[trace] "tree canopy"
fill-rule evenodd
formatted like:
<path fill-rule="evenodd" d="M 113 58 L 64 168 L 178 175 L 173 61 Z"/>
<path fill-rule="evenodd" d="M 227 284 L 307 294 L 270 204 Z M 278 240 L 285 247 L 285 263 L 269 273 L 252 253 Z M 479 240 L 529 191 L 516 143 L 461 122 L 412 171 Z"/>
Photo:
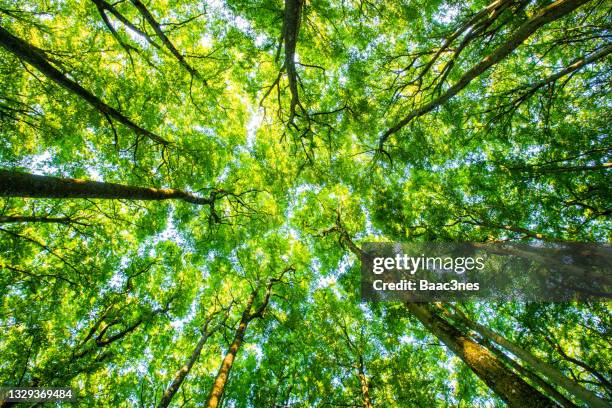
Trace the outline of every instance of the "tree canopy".
<path fill-rule="evenodd" d="M 611 4 L 603 0 L 400 0 L 396 1 L 270 0 L 152 0 L 0 1 L 0 386 L 75 388 L 79 406 L 334 407 L 536 406 L 605 407 L 612 403 L 611 311 L 609 302 L 479 302 L 416 304 L 360 302 L 360 255 L 362 242 L 428 242 L 571 241 L 609 243 L 612 237 L 611 128 Z"/>

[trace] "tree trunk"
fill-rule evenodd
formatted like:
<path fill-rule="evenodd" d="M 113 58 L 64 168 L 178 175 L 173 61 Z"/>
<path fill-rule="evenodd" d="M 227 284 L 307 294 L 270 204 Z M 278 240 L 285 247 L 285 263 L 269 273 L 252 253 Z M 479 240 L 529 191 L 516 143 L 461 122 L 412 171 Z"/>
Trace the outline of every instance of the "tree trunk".
<path fill-rule="evenodd" d="M 67 77 L 50 63 L 44 52 L 23 40 L 14 36 L 9 32 L 0 26 L 0 45 L 19 58 L 33 66 L 47 77 L 59 85 L 80 97 L 101 113 L 108 117 L 112 117 L 138 134 L 148 138 L 154 142 L 165 146 L 170 145 L 168 141 L 157 135 L 139 126 L 116 109 L 110 106 L 77 83 Z"/>
<path fill-rule="evenodd" d="M 204 326 L 202 335 L 186 364 L 182 366 L 180 370 L 178 370 L 171 384 L 165 391 L 160 402 L 156 408 L 164 408 L 168 407 L 174 396 L 182 384 L 200 355 L 204 345 L 209 337 L 221 327 L 221 323 L 209 331 L 208 326 L 210 320 L 208 320 Z"/>
<path fill-rule="evenodd" d="M 412 312 L 428 331 L 434 335 L 467 364 L 469 368 L 511 407 L 521 408 L 527 406 L 536 408 L 545 407 L 559 407 L 554 402 L 527 383 L 500 362 L 498 358 L 485 348 L 466 336 L 445 320 L 430 311 L 429 307 L 425 304 L 419 303 L 406 303 L 407 309 Z M 329 231 L 336 231 L 340 233 L 340 243 L 346 243 L 349 249 L 361 260 L 363 252 L 353 241 L 347 230 L 343 227 L 339 215 L 334 226 Z"/>
<path fill-rule="evenodd" d="M 503 365 L 497 357 L 484 347 L 480 345 L 433 312 L 426 304 L 407 303 L 406 306 L 426 328 L 467 364 L 470 369 L 506 402 L 508 406 L 520 408 L 527 407 L 558 407 L 558 405 L 527 383 L 508 368 Z"/>
<path fill-rule="evenodd" d="M 272 293 L 272 288 L 275 283 L 280 282 L 285 273 L 295 270 L 293 266 L 286 267 L 278 278 L 272 278 L 268 280 L 265 293 L 264 298 L 260 306 L 253 312 L 251 310 L 259 289 L 257 289 L 252 292 L 247 302 L 233 340 L 225 356 L 219 369 L 211 390 L 206 404 L 206 408 L 216 408 L 220 405 L 224 390 L 236 355 L 242 344 L 247 329 L 250 322 L 257 318 L 261 318 L 267 307 Z"/>
<path fill-rule="evenodd" d="M 219 369 L 208 398 L 206 405 L 207 408 L 216 408 L 220 405 L 220 401 L 230 373 L 236 355 L 242 344 L 249 323 L 254 317 L 251 313 L 252 306 L 257 293 L 256 291 L 253 291 L 248 299 L 247 304 L 244 310 L 233 340 L 225 356 Z"/>
<path fill-rule="evenodd" d="M 570 13 L 590 0 L 559 0 L 539 10 L 533 17 L 532 17 L 515 30 L 507 41 L 499 46 L 490 54 L 484 58 L 464 74 L 457 82 L 441 95 L 430 102 L 412 111 L 394 126 L 389 129 L 380 137 L 379 144 L 381 148 L 389 137 L 400 130 L 414 119 L 424 115 L 443 104 L 456 95 L 468 85 L 473 80 L 509 55 L 541 27 Z"/>
<path fill-rule="evenodd" d="M 508 365 L 523 377 L 529 379 L 540 387 L 546 394 L 550 396 L 564 408 L 577 408 L 577 406 L 560 393 L 549 383 L 535 373 L 521 365 L 492 344 L 486 339 L 481 342 L 485 346 L 499 358 L 503 362 Z"/>
<path fill-rule="evenodd" d="M 360 362 L 358 374 L 362 396 L 363 402 L 363 408 L 372 408 L 371 400 L 369 393 L 369 382 L 364 369 L 363 359 L 364 358 L 360 357 Z"/>
<path fill-rule="evenodd" d="M 555 367 L 541 360 L 529 352 L 488 328 L 470 319 L 459 310 L 454 308 L 458 317 L 465 325 L 479 334 L 480 336 L 498 344 L 543 374 L 555 383 L 564 388 L 573 395 L 593 407 L 604 408 L 610 406 L 606 402 L 598 397 L 592 392 L 583 387 L 579 384 L 571 380 L 564 375 Z"/>
<path fill-rule="evenodd" d="M 295 115 L 296 107 L 300 105 L 298 87 L 298 81 L 295 63 L 295 52 L 299 30 L 301 17 L 301 11 L 303 4 L 303 0 L 285 0 L 284 21 L 283 31 L 285 55 L 285 67 L 287 74 L 291 95 L 290 112 L 289 123 L 291 123 Z"/>
<path fill-rule="evenodd" d="M 82 223 L 81 223 L 75 219 L 68 217 L 49 217 L 27 216 L 0 216 L 0 224 L 9 223 L 45 223 L 74 224 L 87 225 Z M 0 183 L 2 182 L 0 179 Z"/>
<path fill-rule="evenodd" d="M 73 198 L 110 199 L 143 200 L 158 200 L 179 199 L 190 203 L 202 205 L 210 205 L 214 203 L 214 196 L 208 197 L 198 197 L 187 192 L 173 189 L 162 189 L 132 186 L 113 183 L 98 182 L 79 179 L 63 178 L 48 176 L 43 176 L 7 170 L 0 170 L 0 196 L 9 197 L 58 198 L 68 199 Z"/>

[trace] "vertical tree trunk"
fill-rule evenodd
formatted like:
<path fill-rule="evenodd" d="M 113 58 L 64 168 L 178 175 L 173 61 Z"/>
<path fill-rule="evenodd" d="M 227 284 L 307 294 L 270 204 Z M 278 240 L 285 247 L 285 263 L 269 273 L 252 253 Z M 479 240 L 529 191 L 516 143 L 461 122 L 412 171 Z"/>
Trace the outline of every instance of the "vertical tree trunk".
<path fill-rule="evenodd" d="M 196 346 L 186 364 L 178 370 L 171 384 L 165 391 L 160 402 L 157 407 L 160 408 L 164 408 L 168 407 L 170 403 L 194 365 L 200 355 L 204 345 L 209 337 L 222 327 L 222 325 L 228 317 L 229 309 L 228 309 L 224 319 L 221 320 L 216 326 L 209 330 L 208 326 L 216 313 L 207 319 L 202 330 L 202 334 Z"/>
<path fill-rule="evenodd" d="M 281 273 L 279 278 L 273 278 L 268 281 L 263 301 L 259 307 L 253 312 L 251 310 L 259 289 L 254 290 L 250 295 L 244 310 L 238 327 L 235 333 L 234 338 L 225 356 L 219 369 L 208 398 L 206 405 L 207 408 L 217 408 L 220 404 L 227 381 L 237 353 L 241 346 L 247 329 L 250 322 L 256 318 L 261 318 L 267 307 L 272 293 L 272 287 L 276 282 L 280 282 L 285 273 L 295 270 L 293 266 L 289 266 Z"/>
<path fill-rule="evenodd" d="M 527 383 L 508 368 L 503 365 L 497 357 L 484 347 L 462 333 L 457 329 L 432 311 L 430 307 L 425 304 L 407 303 L 406 306 L 426 328 L 467 364 L 470 369 L 506 402 L 508 406 L 520 408 L 529 407 L 558 407 L 558 405 Z"/>
<path fill-rule="evenodd" d="M 369 382 L 367 376 L 366 376 L 362 357 L 360 357 L 360 362 L 358 374 L 362 396 L 363 402 L 363 408 L 372 408 L 371 400 L 369 393 Z"/>
<path fill-rule="evenodd" d="M 301 17 L 301 12 L 303 4 L 303 0 L 285 0 L 284 20 L 283 29 L 285 56 L 285 67 L 289 83 L 289 87 L 291 94 L 290 113 L 289 122 L 292 122 L 296 112 L 296 107 L 300 105 L 298 86 L 298 80 L 295 62 L 295 52 L 299 30 Z"/>
<path fill-rule="evenodd" d="M 555 383 L 562 387 L 579 399 L 589 404 L 590 406 L 598 408 L 604 408 L 610 405 L 598 397 L 592 392 L 583 387 L 579 384 L 571 380 L 564 375 L 555 367 L 541 360 L 529 352 L 488 328 L 470 319 L 457 308 L 453 308 L 459 318 L 465 325 L 479 334 L 480 336 L 498 344 L 543 374 Z"/>
<path fill-rule="evenodd" d="M 206 405 L 207 408 L 214 408 L 218 407 L 232 367 L 236 355 L 243 341 L 249 323 L 253 318 L 251 311 L 254 300 L 256 296 L 257 292 L 253 291 L 248 299 L 247 304 L 244 310 L 238 327 L 235 333 L 234 338 L 225 356 L 219 369 L 208 398 Z"/>

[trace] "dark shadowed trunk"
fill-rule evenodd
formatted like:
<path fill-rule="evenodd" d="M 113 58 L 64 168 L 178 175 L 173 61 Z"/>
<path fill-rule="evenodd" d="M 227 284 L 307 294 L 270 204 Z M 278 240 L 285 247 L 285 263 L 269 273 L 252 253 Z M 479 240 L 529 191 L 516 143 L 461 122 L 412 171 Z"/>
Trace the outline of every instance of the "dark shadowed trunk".
<path fill-rule="evenodd" d="M 290 114 L 289 122 L 292 122 L 295 115 L 296 107 L 300 105 L 298 87 L 298 79 L 295 62 L 295 52 L 300 25 L 301 11 L 303 4 L 303 0 L 285 0 L 284 21 L 283 30 L 285 57 L 285 67 L 289 83 L 289 88 L 291 93 Z"/>
<path fill-rule="evenodd" d="M 199 197 L 184 191 L 173 189 L 163 189 L 133 186 L 120 184 L 90 181 L 79 179 L 63 178 L 48 176 L 43 176 L 7 170 L 0 170 L 0 196 L 47 198 L 61 198 L 65 199 L 74 198 L 108 199 L 145 200 L 158 200 L 179 199 L 190 203 L 202 205 L 210 205 L 214 203 L 215 196 L 205 197 Z"/>

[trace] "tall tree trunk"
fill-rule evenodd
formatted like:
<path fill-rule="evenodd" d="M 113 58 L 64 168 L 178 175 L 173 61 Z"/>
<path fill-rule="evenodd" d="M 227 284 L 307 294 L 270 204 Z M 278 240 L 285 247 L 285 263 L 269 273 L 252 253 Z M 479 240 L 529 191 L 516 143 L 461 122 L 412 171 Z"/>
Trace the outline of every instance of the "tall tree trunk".
<path fill-rule="evenodd" d="M 4 196 L 44 198 L 73 198 L 147 200 L 158 200 L 179 199 L 190 203 L 202 205 L 212 205 L 216 199 L 214 193 L 209 197 L 199 197 L 184 191 L 173 189 L 163 189 L 142 187 L 77 179 L 37 175 L 8 170 L 0 170 L 0 196 Z"/>
<path fill-rule="evenodd" d="M 259 289 L 254 290 L 249 297 L 233 340 L 222 362 L 212 387 L 206 404 L 206 408 L 217 408 L 220 404 L 227 381 L 237 353 L 240 348 L 249 324 L 254 319 L 262 317 L 268 305 L 272 292 L 273 285 L 281 280 L 285 273 L 295 270 L 293 266 L 289 266 L 280 274 L 279 278 L 273 278 L 268 281 L 264 298 L 260 306 L 253 312 L 251 310 Z"/>
<path fill-rule="evenodd" d="M 550 407 L 558 407 L 558 405 L 527 383 L 499 361 L 497 357 L 484 347 L 462 333 L 452 325 L 431 311 L 426 304 L 418 303 L 406 303 L 406 306 L 423 325 L 452 351 L 465 362 L 468 367 L 511 407 L 521 408 L 528 406 L 539 408 Z M 364 252 L 354 242 L 338 216 L 336 224 L 330 231 L 336 231 L 340 233 L 340 243 L 346 245 L 360 260 Z"/>
<path fill-rule="evenodd" d="M 171 384 L 165 391 L 157 407 L 160 408 L 164 408 L 168 407 L 174 396 L 191 370 L 193 366 L 199 357 L 205 343 L 211 334 L 205 331 L 200 338 L 196 346 L 186 364 L 181 367 L 177 372 Z"/>
<path fill-rule="evenodd" d="M 511 407 L 521 408 L 526 407 L 558 407 L 558 405 L 527 383 L 508 368 L 504 366 L 498 358 L 487 349 L 470 338 L 439 316 L 427 304 L 407 303 L 406 306 L 426 328 L 467 364 L 469 368 Z"/>
<path fill-rule="evenodd" d="M 300 104 L 298 88 L 298 78 L 295 63 L 295 52 L 301 19 L 301 12 L 303 4 L 303 0 L 285 0 L 284 21 L 283 30 L 285 57 L 285 67 L 287 74 L 291 96 L 289 124 L 292 122 L 296 112 L 296 109 Z"/>
<path fill-rule="evenodd" d="M 363 404 L 363 408 L 372 408 L 371 397 L 370 399 L 369 390 L 370 386 L 369 381 L 365 373 L 364 365 L 363 361 L 363 357 L 360 356 L 360 363 L 358 373 L 358 377 L 360 382 L 360 386 L 362 395 Z"/>
<path fill-rule="evenodd" d="M 504 353 L 504 352 L 492 344 L 486 338 L 481 343 L 497 356 L 500 360 L 509 366 L 522 376 L 522 377 L 530 379 L 533 383 L 539 386 L 546 394 L 550 396 L 564 408 L 577 408 L 577 406 L 558 391 L 549 383 L 532 371 L 522 366 L 512 358 Z"/>
<path fill-rule="evenodd" d="M 157 407 L 158 408 L 164 408 L 168 407 L 170 403 L 201 354 L 204 345 L 209 337 L 220 329 L 227 318 L 230 310 L 228 309 L 224 319 L 221 320 L 216 326 L 209 330 L 208 326 L 216 313 L 215 313 L 207 319 L 202 330 L 202 334 L 197 344 L 187 362 L 177 372 L 171 384 L 165 391 Z"/>
<path fill-rule="evenodd" d="M 496 343 L 504 348 L 543 374 L 555 383 L 564 388 L 573 395 L 593 407 L 604 408 L 610 406 L 607 402 L 599 398 L 593 393 L 567 377 L 555 367 L 541 360 L 529 352 L 490 329 L 470 319 L 461 311 L 455 307 L 452 308 L 456 312 L 455 316 L 468 327 L 484 338 Z"/>
<path fill-rule="evenodd" d="M 13 54 L 22 60 L 30 64 L 47 77 L 59 85 L 80 97 L 101 113 L 107 117 L 113 118 L 138 134 L 147 138 L 158 144 L 165 146 L 169 145 L 169 142 L 161 137 L 141 127 L 116 109 L 110 106 L 76 82 L 67 77 L 50 63 L 43 51 L 21 39 L 15 36 L 0 26 L 0 45 Z"/>
<path fill-rule="evenodd" d="M 380 137 L 379 144 L 381 148 L 390 136 L 400 130 L 414 119 L 424 115 L 433 110 L 455 96 L 476 78 L 509 55 L 541 27 L 551 22 L 561 18 L 573 11 L 590 0 L 559 0 L 539 10 L 533 17 L 532 17 L 515 30 L 507 41 L 499 46 L 490 54 L 484 58 L 469 70 L 452 86 L 441 95 L 430 102 L 412 111 L 395 125 L 389 129 Z"/>
<path fill-rule="evenodd" d="M 257 292 L 253 291 L 248 300 L 232 342 L 222 362 L 210 392 L 206 405 L 207 408 L 214 408 L 218 407 L 232 367 L 237 353 L 240 348 L 249 324 L 253 317 L 251 311 Z"/>

